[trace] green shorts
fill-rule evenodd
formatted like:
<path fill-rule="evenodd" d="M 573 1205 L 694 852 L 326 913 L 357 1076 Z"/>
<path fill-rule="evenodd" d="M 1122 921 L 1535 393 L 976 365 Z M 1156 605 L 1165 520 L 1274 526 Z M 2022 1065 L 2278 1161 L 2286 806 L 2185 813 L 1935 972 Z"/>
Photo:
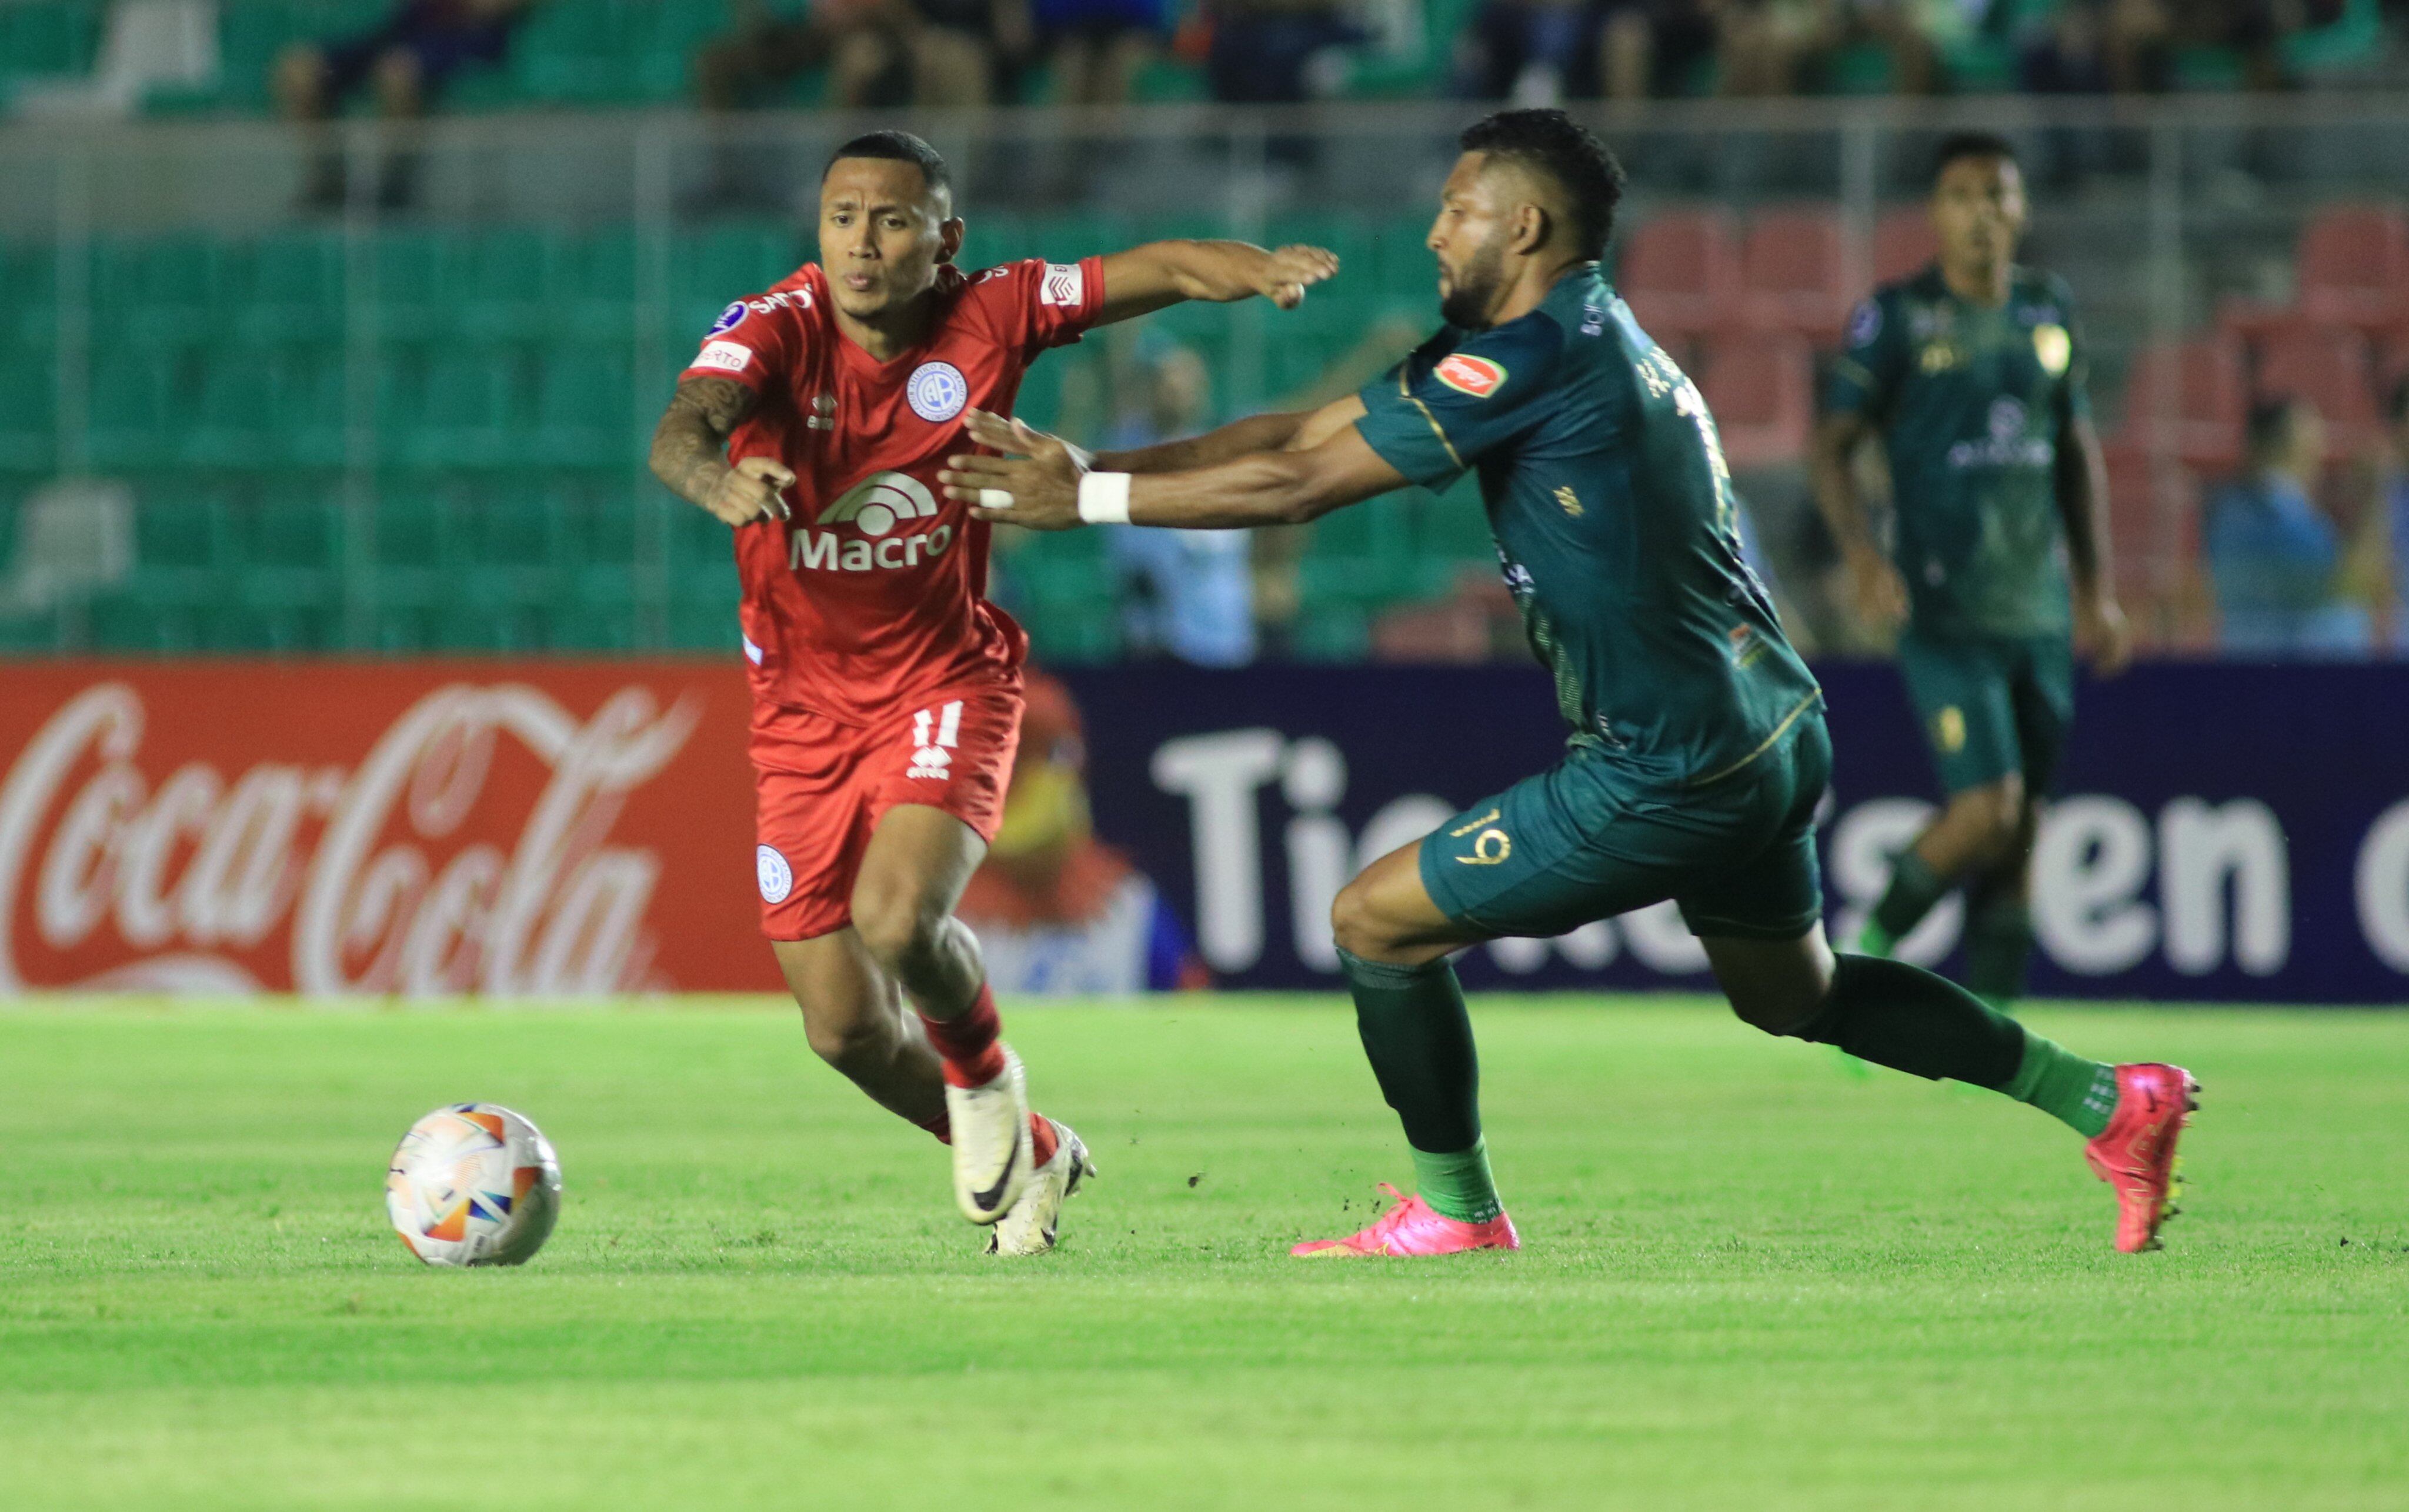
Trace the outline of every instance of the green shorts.
<path fill-rule="evenodd" d="M 1606 759 L 1577 748 L 1557 765 L 1473 806 L 1425 838 L 1419 850 L 1419 871 L 1428 895 L 1449 917 L 1494 935 L 1548 937 L 1673 898 L 1693 934 L 1786 941 L 1803 936 L 1823 915 L 1813 818 L 1829 779 L 1832 751 L 1822 710 L 1803 715 L 1780 742 L 1738 772 L 1700 788 L 1635 794 Z"/>
<path fill-rule="evenodd" d="M 1900 638 L 1898 661 L 1945 792 L 1953 795 L 2019 773 L 2027 793 L 2038 798 L 2050 792 L 2065 744 L 2074 702 L 2071 641 L 2063 634 L 2025 637 L 1939 637 L 1911 629 Z"/>

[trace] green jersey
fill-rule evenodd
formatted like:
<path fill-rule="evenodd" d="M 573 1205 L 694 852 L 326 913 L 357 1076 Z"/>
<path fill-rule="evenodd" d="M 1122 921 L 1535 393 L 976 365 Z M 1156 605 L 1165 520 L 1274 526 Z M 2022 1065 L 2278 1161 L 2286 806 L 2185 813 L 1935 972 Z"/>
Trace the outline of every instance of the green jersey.
<path fill-rule="evenodd" d="M 2067 287 L 2054 276 L 2018 267 L 2005 303 L 1994 309 L 1957 297 L 1936 267 L 1881 288 L 1852 315 L 1844 353 L 1833 362 L 1826 391 L 1827 410 L 1862 414 L 1882 432 L 1891 473 L 1896 520 L 1895 557 L 1911 591 L 1913 625 L 1929 634 L 2021 636 L 2062 632 L 2069 624 L 2070 598 L 2056 495 L 2056 463 L 2070 421 L 2088 416 L 2084 352 Z"/>
<path fill-rule="evenodd" d="M 1784 637 L 1767 596 L 1741 559 L 1732 487 L 1714 423 L 1694 384 L 1639 327 L 1593 264 L 1567 271 L 1535 311 L 1483 332 L 1447 326 L 1363 395 L 1363 438 L 1405 477 L 1437 491 L 1475 469 L 1506 579 L 1520 606 L 1533 650 L 1552 673 L 1569 737 L 1639 785 L 1696 786 L 1742 770 L 1819 701 L 1819 688 Z"/>

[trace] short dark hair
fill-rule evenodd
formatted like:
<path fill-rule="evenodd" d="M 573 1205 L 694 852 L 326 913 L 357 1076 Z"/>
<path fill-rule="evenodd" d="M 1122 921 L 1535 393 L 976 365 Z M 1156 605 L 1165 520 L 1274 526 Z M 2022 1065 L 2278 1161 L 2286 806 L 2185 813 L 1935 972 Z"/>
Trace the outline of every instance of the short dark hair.
<path fill-rule="evenodd" d="M 2260 456 L 2286 442 L 2290 437 L 2298 397 L 2289 394 L 2269 394 L 2256 398 L 2247 409 L 2244 424 L 2245 447 L 2252 457 Z"/>
<path fill-rule="evenodd" d="M 918 166 L 930 190 L 951 194 L 952 182 L 947 166 L 940 153 L 930 143 L 911 133 L 892 129 L 869 132 L 846 141 L 835 150 L 823 170 L 823 181 L 839 160 L 866 158 L 905 162 Z"/>
<path fill-rule="evenodd" d="M 1464 130 L 1459 139 L 1460 150 L 1511 160 L 1544 174 L 1561 187 L 1566 201 L 1575 250 L 1585 260 L 1603 258 L 1624 182 L 1623 169 L 1602 141 L 1558 108 L 1528 108 L 1495 112 Z"/>
<path fill-rule="evenodd" d="M 1948 135 L 1939 145 L 1932 159 L 1931 179 L 1936 182 L 1953 163 L 1967 159 L 2000 159 L 2012 164 L 2018 163 L 2016 150 L 2007 138 L 1996 133 L 1978 131 L 1963 131 Z"/>

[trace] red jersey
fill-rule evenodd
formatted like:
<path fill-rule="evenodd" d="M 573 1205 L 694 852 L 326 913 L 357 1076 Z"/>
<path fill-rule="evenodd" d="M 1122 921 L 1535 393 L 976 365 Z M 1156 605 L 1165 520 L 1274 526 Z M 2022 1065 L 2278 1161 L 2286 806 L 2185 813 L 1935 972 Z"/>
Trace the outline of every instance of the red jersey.
<path fill-rule="evenodd" d="M 1067 266 L 1029 260 L 970 274 L 941 266 L 932 295 L 939 310 L 923 343 L 882 364 L 838 330 L 823 269 L 809 264 L 765 294 L 728 305 L 681 377 L 733 379 L 757 394 L 756 408 L 729 439 L 728 460 L 770 456 L 798 475 L 787 494 L 791 521 L 757 520 L 735 531 L 744 642 L 756 700 L 866 727 L 917 695 L 973 683 L 1012 683 L 1026 654 L 1026 634 L 985 597 L 990 527 L 945 497 L 936 476 L 947 455 L 975 451 L 960 418 L 969 407 L 1009 415 L 1026 368 L 1046 349 L 1076 341 L 1100 311 L 1104 290 L 1099 258 Z"/>

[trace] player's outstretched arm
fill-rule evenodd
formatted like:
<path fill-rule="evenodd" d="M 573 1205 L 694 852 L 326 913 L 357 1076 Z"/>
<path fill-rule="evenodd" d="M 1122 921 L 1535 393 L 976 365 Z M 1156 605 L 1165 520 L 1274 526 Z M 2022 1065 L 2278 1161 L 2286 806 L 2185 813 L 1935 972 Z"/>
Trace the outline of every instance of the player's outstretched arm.
<path fill-rule="evenodd" d="M 1225 240 L 1167 240 L 1144 245 L 1102 258 L 1103 301 L 1093 324 L 1102 324 L 1132 318 L 1186 300 L 1230 302 L 1262 295 L 1282 309 L 1294 309 L 1304 298 L 1307 288 L 1336 274 L 1338 257 L 1324 249 L 1294 244 L 1269 251 L 1245 242 Z"/>
<path fill-rule="evenodd" d="M 787 517 L 782 490 L 795 482 L 794 473 L 771 458 L 748 458 L 732 467 L 724 460 L 726 439 L 752 410 L 756 396 L 752 389 L 729 379 L 698 378 L 681 382 L 654 436 L 649 455 L 650 469 L 670 489 L 735 527 L 767 516 Z"/>
<path fill-rule="evenodd" d="M 2109 677 L 2123 670 L 2130 658 L 2130 632 L 2113 593 L 2106 505 L 2106 467 L 2096 429 L 2088 419 L 2077 416 L 2068 419 L 2056 456 L 2056 495 L 2068 547 L 2078 646 L 2099 674 Z"/>
<path fill-rule="evenodd" d="M 1308 448 L 1253 453 L 1200 469 L 1133 476 L 1116 472 L 1088 473 L 1067 444 L 1014 420 L 972 410 L 966 418 L 971 435 L 980 445 L 1016 455 L 953 455 L 939 476 L 950 497 L 971 503 L 977 518 L 1039 529 L 1065 529 L 1083 524 L 1115 522 L 1190 528 L 1237 528 L 1309 521 L 1334 510 L 1406 485 L 1407 479 L 1373 449 L 1351 421 Z"/>
<path fill-rule="evenodd" d="M 1909 610 L 1906 584 L 1878 541 L 1857 486 L 1854 464 L 1856 449 L 1872 431 L 1863 415 L 1850 410 L 1827 415 L 1818 425 L 1811 441 L 1810 474 L 1818 508 L 1842 553 L 1857 613 L 1869 628 L 1887 631 L 1903 622 Z"/>
<path fill-rule="evenodd" d="M 1135 473 L 1159 473 L 1194 470 L 1261 452 L 1306 450 L 1320 444 L 1365 414 L 1361 397 L 1351 394 L 1316 410 L 1268 413 L 1245 418 L 1202 435 L 1127 451 L 1099 454 L 1090 465 L 1098 470 Z"/>

